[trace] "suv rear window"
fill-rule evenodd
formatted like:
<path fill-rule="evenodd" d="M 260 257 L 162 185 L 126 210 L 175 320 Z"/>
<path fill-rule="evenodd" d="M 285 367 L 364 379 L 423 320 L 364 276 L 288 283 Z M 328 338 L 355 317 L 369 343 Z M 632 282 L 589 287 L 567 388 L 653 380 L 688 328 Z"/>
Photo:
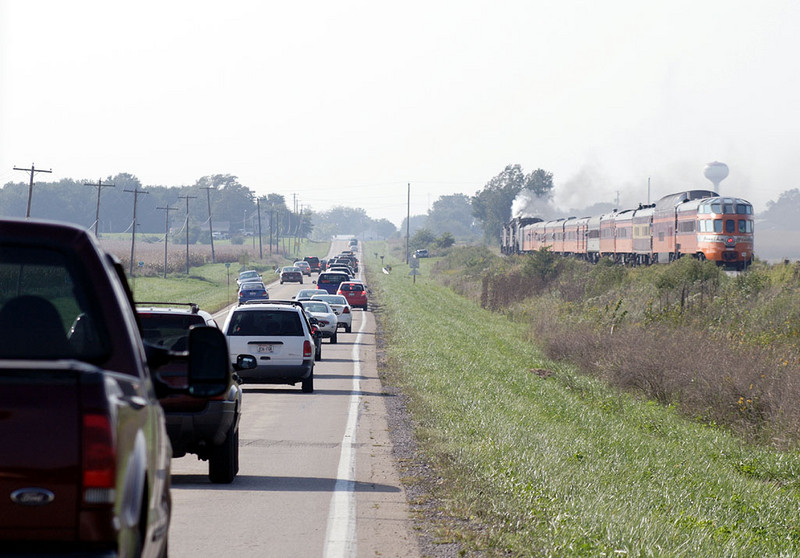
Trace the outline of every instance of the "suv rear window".
<path fill-rule="evenodd" d="M 348 275 L 336 273 L 321 273 L 317 281 L 317 284 L 338 284 L 349 279 Z"/>
<path fill-rule="evenodd" d="M 271 309 L 236 311 L 232 317 L 226 334 L 230 336 L 305 336 L 300 316 L 296 311 Z"/>

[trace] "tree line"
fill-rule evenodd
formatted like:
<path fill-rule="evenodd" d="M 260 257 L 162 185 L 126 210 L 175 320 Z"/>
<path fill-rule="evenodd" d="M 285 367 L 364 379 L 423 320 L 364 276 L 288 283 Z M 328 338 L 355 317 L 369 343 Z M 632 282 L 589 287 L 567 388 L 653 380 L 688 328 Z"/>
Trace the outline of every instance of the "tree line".
<path fill-rule="evenodd" d="M 512 201 L 523 189 L 544 200 L 552 197 L 552 175 L 540 168 L 526 175 L 519 164 L 508 166 L 473 196 L 457 193 L 439 197 L 425 215 L 411 216 L 410 222 L 404 221 L 399 229 L 387 219 L 372 219 L 362 208 L 336 207 L 323 212 L 298 211 L 288 206 L 283 195 L 273 193 L 260 197 L 231 174 L 218 174 L 201 177 L 191 186 L 144 186 L 135 175 L 123 172 L 99 181 L 66 178 L 53 182 L 34 183 L 31 202 L 31 217 L 72 222 L 103 233 L 128 233 L 132 231 L 135 202 L 137 234 L 164 234 L 167 222 L 176 241 L 205 242 L 210 240 L 212 227 L 215 234 L 232 238 L 257 234 L 289 235 L 322 240 L 336 234 L 352 234 L 367 238 L 388 238 L 421 231 L 417 238 L 422 240 L 440 238 L 467 241 L 485 240 L 493 245 L 500 236 L 502 227 L 510 218 Z M 6 183 L 0 190 L 0 215 L 7 217 L 25 217 L 30 186 L 23 181 Z"/>

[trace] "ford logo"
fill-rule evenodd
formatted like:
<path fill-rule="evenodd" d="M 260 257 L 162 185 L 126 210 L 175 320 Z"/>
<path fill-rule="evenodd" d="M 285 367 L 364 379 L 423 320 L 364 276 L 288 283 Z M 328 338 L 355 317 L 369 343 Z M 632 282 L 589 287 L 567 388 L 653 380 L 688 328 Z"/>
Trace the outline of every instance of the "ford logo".
<path fill-rule="evenodd" d="M 49 490 L 42 488 L 22 488 L 11 493 L 10 497 L 12 501 L 18 504 L 28 506 L 40 506 L 50 504 L 55 498 L 55 494 Z"/>

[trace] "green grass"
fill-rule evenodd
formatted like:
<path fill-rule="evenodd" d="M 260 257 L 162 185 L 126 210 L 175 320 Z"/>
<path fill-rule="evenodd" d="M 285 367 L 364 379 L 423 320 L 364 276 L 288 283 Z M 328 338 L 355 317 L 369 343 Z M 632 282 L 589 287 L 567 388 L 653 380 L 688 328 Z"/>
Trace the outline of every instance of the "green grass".
<path fill-rule="evenodd" d="M 625 395 L 566 366 L 547 361 L 526 338 L 526 328 L 480 308 L 429 279 L 430 261 L 422 260 L 421 275 L 413 282 L 406 265 L 392 260 L 392 274 L 372 273 L 369 279 L 386 339 L 386 381 L 398 384 L 408 396 L 422 451 L 443 481 L 432 488 L 446 518 L 438 526 L 441 541 L 460 540 L 469 548 L 506 556 L 662 556 L 711 557 L 800 556 L 800 481 L 800 455 L 747 446 L 720 427 L 704 426 L 681 417 L 674 409 Z"/>
<path fill-rule="evenodd" d="M 222 264 L 207 264 L 202 266 L 191 268 L 189 278 L 184 274 L 168 275 L 166 279 L 159 277 L 135 277 L 129 280 L 134 295 L 134 299 L 138 302 L 193 302 L 197 304 L 203 309 L 212 313 L 235 301 L 238 293 L 236 281 L 240 267 L 233 263 L 228 269 Z M 270 274 L 272 270 L 261 270 Z"/>

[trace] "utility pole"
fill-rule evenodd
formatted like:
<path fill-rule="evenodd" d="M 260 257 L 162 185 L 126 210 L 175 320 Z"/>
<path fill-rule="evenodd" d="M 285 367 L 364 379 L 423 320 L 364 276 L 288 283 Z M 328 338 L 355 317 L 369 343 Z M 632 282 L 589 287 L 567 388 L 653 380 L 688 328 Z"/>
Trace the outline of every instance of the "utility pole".
<path fill-rule="evenodd" d="M 179 208 L 165 207 L 157 207 L 156 210 L 165 210 L 165 220 L 164 259 L 164 268 L 163 277 L 166 278 L 167 276 L 168 254 L 168 244 L 169 222 L 169 212 Z"/>
<path fill-rule="evenodd" d="M 262 228 L 260 208 L 260 198 L 257 198 L 257 206 L 258 226 L 259 248 L 259 259 L 263 259 L 262 235 Z"/>
<path fill-rule="evenodd" d="M 34 174 L 38 172 L 52 173 L 52 170 L 36 170 L 34 164 L 32 164 L 30 169 L 23 168 L 13 167 L 13 170 L 17 170 L 21 171 L 30 172 L 30 177 L 29 190 L 27 202 L 26 218 L 30 218 L 32 195 L 34 180 Z"/>
<path fill-rule="evenodd" d="M 269 250 L 270 256 L 272 255 L 273 235 L 273 229 L 274 211 L 274 207 L 270 207 L 270 211 L 269 232 L 269 246 L 270 246 Z"/>
<path fill-rule="evenodd" d="M 186 199 L 186 220 L 185 224 L 186 242 L 186 273 L 188 277 L 190 271 L 189 268 L 189 199 L 194 199 L 198 196 L 191 196 L 187 195 L 185 196 L 177 196 L 181 199 Z"/>
<path fill-rule="evenodd" d="M 130 259 L 130 267 L 129 274 L 133 277 L 134 261 L 134 257 L 135 253 L 134 249 L 135 245 L 135 236 L 137 224 L 136 220 L 137 204 L 139 194 L 149 194 L 149 192 L 137 189 L 131 190 L 126 189 L 124 192 L 134 193 L 133 221 L 132 224 L 131 252 Z"/>
<path fill-rule="evenodd" d="M 205 189 L 207 192 L 208 207 L 209 225 L 211 247 L 212 263 L 215 263 L 215 253 L 213 232 L 211 207 L 210 200 L 210 191 L 215 187 L 203 187 L 200 189 Z"/>
<path fill-rule="evenodd" d="M 405 263 L 408 264 L 409 262 L 409 248 L 410 226 L 410 182 L 408 183 L 407 206 L 407 227 L 406 250 L 406 259 Z"/>
<path fill-rule="evenodd" d="M 98 180 L 97 184 L 84 183 L 84 185 L 95 187 L 97 188 L 96 218 L 94 225 L 94 231 L 96 238 L 98 235 L 99 216 L 100 204 L 100 199 L 101 189 L 104 187 L 115 187 L 115 184 L 102 184 L 101 180 Z"/>

